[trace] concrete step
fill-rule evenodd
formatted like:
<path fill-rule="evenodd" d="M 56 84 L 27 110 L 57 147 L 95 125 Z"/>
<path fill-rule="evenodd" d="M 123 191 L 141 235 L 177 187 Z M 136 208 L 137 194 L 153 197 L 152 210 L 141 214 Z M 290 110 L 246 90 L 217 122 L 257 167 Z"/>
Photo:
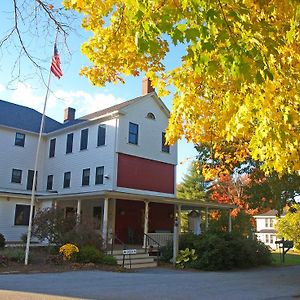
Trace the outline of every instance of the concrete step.
<path fill-rule="evenodd" d="M 150 263 L 154 262 L 154 259 L 150 257 L 147 257 L 143 258 L 131 259 L 131 264 L 137 264 L 146 263 Z M 124 260 L 124 265 L 129 265 L 130 263 L 130 259 L 128 258 Z M 118 259 L 117 262 L 118 264 L 122 265 L 123 261 L 122 259 Z"/>
<path fill-rule="evenodd" d="M 131 269 L 142 268 L 150 268 L 157 267 L 157 262 L 155 261 L 155 257 L 151 256 L 150 257 L 148 253 L 145 253 L 145 250 L 141 248 L 135 248 L 133 247 L 129 249 L 136 249 L 136 254 L 129 255 L 125 255 L 124 266 L 124 267 L 129 269 L 130 267 L 130 258 L 131 260 Z M 122 266 L 123 262 L 123 250 L 119 249 L 120 250 L 115 250 L 113 251 L 113 255 L 117 260 L 117 264 Z M 108 250 L 108 254 L 110 254 L 109 252 Z"/>
<path fill-rule="evenodd" d="M 139 248 L 129 248 L 132 249 L 136 249 L 136 253 L 138 254 L 142 254 L 144 253 L 145 255 L 145 249 Z M 123 250 L 121 249 L 119 250 L 113 250 L 112 256 L 113 255 L 123 255 Z M 108 249 L 107 254 L 111 254 L 111 253 Z"/>
<path fill-rule="evenodd" d="M 135 259 L 149 257 L 149 254 L 147 253 L 140 253 L 136 254 L 132 254 L 131 256 L 131 259 Z M 123 255 L 122 254 L 114 255 L 116 254 L 112 255 L 118 260 L 122 260 L 123 259 Z M 129 260 L 129 255 L 125 255 L 125 259 L 128 260 Z"/>
<path fill-rule="evenodd" d="M 144 268 L 152 268 L 157 267 L 157 263 L 155 262 L 151 262 L 153 263 L 149 263 L 133 264 L 131 265 L 131 269 Z M 123 266 L 127 269 L 130 269 L 130 266 L 129 265 L 125 265 Z"/>

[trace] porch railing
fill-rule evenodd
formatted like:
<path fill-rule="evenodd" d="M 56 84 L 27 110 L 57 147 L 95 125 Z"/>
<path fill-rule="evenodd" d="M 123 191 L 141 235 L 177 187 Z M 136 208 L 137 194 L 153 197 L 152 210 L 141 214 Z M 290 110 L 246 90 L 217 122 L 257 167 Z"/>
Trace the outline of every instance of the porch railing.
<path fill-rule="evenodd" d="M 162 246 L 166 246 L 168 243 L 173 241 L 173 233 L 148 233 L 148 236 L 152 239 L 150 240 L 149 241 L 149 246 L 155 246 L 155 242 L 154 244 L 153 240 L 157 243 L 159 243 L 160 247 Z"/>

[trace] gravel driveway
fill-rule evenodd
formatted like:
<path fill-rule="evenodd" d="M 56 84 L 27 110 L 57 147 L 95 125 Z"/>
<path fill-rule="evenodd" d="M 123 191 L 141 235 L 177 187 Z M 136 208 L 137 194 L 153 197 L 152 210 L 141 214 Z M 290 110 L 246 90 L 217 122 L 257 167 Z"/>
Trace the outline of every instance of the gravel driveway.
<path fill-rule="evenodd" d="M 0 299 L 20 299 L 25 300 L 30 299 L 65 299 L 69 297 L 83 299 L 100 299 L 115 300 L 130 299 L 151 300 L 170 299 L 174 300 L 203 299 L 300 299 L 300 266 L 290 266 L 288 267 L 274 267 L 262 268 L 244 271 L 222 272 L 208 272 L 182 271 L 162 268 L 146 269 L 131 273 L 121 273 L 97 271 L 86 271 L 59 273 L 55 273 L 0 275 Z"/>

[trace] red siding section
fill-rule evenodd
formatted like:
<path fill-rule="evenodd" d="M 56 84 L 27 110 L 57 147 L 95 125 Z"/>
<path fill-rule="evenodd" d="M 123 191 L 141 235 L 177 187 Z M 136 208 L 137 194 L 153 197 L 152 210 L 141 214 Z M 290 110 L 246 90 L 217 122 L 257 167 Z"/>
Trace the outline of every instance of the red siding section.
<path fill-rule="evenodd" d="M 116 218 L 115 229 L 116 235 L 119 239 L 125 243 L 130 244 L 141 244 L 143 240 L 144 224 L 144 212 L 145 206 L 144 202 L 125 200 L 117 200 L 116 205 Z M 174 206 L 169 204 L 157 203 L 149 203 L 149 220 L 148 226 L 149 232 L 173 232 L 173 218 Z"/>
<path fill-rule="evenodd" d="M 174 206 L 169 204 L 157 203 L 149 203 L 149 232 L 173 232 L 174 216 L 173 218 L 174 212 Z"/>
<path fill-rule="evenodd" d="M 144 202 L 131 201 L 123 200 L 117 200 L 116 205 L 116 220 L 115 229 L 116 235 L 119 239 L 125 243 L 132 244 L 138 244 L 142 242 L 143 235 L 144 213 Z"/>
<path fill-rule="evenodd" d="M 174 170 L 175 166 L 170 164 L 129 155 L 118 153 L 118 165 L 117 186 L 121 187 L 144 190 L 174 194 L 174 178 L 175 174 Z"/>

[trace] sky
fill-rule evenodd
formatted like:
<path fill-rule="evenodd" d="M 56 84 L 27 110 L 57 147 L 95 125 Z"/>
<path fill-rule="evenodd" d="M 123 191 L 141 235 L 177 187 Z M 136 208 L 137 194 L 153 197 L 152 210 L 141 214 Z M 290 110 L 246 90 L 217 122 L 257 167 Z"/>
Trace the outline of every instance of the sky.
<path fill-rule="evenodd" d="M 50 117 L 62 123 L 64 108 L 69 107 L 75 108 L 77 117 L 132 99 L 141 95 L 143 74 L 139 77 L 126 77 L 124 85 L 120 84 L 116 85 L 109 84 L 104 87 L 94 87 L 86 78 L 79 75 L 80 68 L 90 64 L 88 60 L 80 51 L 80 45 L 89 38 L 89 33 L 80 28 L 80 17 L 72 22 L 76 30 L 68 35 L 66 45 L 63 34 L 58 34 L 57 44 L 64 76 L 59 80 L 55 76 L 51 76 L 50 91 L 46 113 Z M 44 20 L 31 20 L 24 18 L 20 24 L 20 30 L 23 41 L 29 51 L 44 69 L 42 73 L 38 72 L 31 62 L 24 54 L 20 56 L 20 44 L 15 34 L 0 47 L 0 99 L 33 108 L 41 112 L 45 98 L 47 81 L 55 37 L 55 29 Z M 181 182 L 188 169 L 190 163 L 197 153 L 193 145 L 182 139 L 178 143 L 177 183 Z M 0 40 L 7 35 L 14 22 L 12 4 L 12 0 L 2 0 L 0 11 Z M 172 53 L 165 59 L 166 68 L 173 68 L 180 60 L 184 47 L 172 48 Z M 161 99 L 171 111 L 173 99 L 169 96 Z M 24 15 L 30 13 L 35 7 L 20 8 Z M 59 1 L 53 0 L 54 7 L 60 7 Z"/>

